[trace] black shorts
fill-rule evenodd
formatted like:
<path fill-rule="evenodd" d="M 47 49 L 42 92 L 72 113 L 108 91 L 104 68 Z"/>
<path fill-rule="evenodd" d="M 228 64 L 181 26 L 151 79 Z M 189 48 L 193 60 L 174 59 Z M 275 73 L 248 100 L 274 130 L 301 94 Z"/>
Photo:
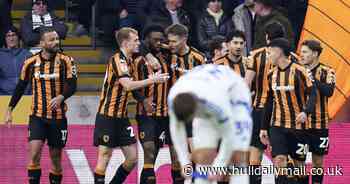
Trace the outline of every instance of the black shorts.
<path fill-rule="evenodd" d="M 260 119 L 263 112 L 263 110 L 262 109 L 258 109 L 254 108 L 252 113 L 253 121 L 253 128 L 251 140 L 251 144 L 250 145 L 257 148 L 261 150 L 265 150 L 267 147 L 267 146 L 263 144 L 260 140 L 260 133 L 261 123 Z"/>
<path fill-rule="evenodd" d="M 104 145 L 110 148 L 114 148 L 117 147 L 130 145 L 136 143 L 135 132 L 133 128 L 130 123 L 128 118 L 113 118 L 97 114 L 96 117 L 94 133 L 94 146 Z"/>
<path fill-rule="evenodd" d="M 306 131 L 307 133 L 308 139 L 309 151 L 317 155 L 326 155 L 328 154 L 329 144 L 329 133 L 328 129 L 310 129 Z"/>
<path fill-rule="evenodd" d="M 161 147 L 165 144 L 171 145 L 170 131 L 169 126 L 169 118 L 167 117 L 160 117 L 140 116 L 136 116 L 136 119 L 138 123 L 139 133 L 139 138 L 141 143 L 148 142 L 146 141 L 151 141 L 157 143 L 158 146 Z"/>
<path fill-rule="evenodd" d="M 306 130 L 298 130 L 279 127 L 271 127 L 270 132 L 270 141 L 272 148 L 272 156 L 274 157 L 278 155 L 289 155 L 294 159 L 302 161 L 305 161 L 308 149 L 307 142 L 307 135 L 305 131 Z"/>
<path fill-rule="evenodd" d="M 30 141 L 35 140 L 43 140 L 43 141 L 47 140 L 47 143 L 49 147 L 57 148 L 61 148 L 65 147 L 67 140 L 68 135 L 67 126 L 67 119 L 61 119 L 57 120 L 42 118 L 35 116 L 31 115 L 29 118 L 28 136 L 28 140 Z"/>

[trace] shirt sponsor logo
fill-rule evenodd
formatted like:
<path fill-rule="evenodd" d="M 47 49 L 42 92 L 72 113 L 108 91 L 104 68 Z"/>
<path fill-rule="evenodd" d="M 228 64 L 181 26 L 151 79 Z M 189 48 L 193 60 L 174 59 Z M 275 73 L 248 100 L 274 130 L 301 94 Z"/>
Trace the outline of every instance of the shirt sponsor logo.
<path fill-rule="evenodd" d="M 290 85 L 286 86 L 278 86 L 275 84 L 273 85 L 272 86 L 273 91 L 292 91 L 296 88 L 295 87 Z"/>
<path fill-rule="evenodd" d="M 34 72 L 34 78 L 37 79 L 54 79 L 59 78 L 59 74 L 58 73 L 46 74 L 41 74 L 40 72 L 36 72 L 35 74 Z"/>

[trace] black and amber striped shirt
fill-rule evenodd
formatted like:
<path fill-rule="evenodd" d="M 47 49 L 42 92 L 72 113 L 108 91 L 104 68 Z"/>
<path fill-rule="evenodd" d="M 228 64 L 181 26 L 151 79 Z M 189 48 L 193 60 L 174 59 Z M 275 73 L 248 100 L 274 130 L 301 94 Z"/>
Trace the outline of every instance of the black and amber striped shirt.
<path fill-rule="evenodd" d="M 265 104 L 267 99 L 268 85 L 268 79 L 267 77 L 269 72 L 272 68 L 272 63 L 267 57 L 267 53 L 266 46 L 262 48 L 258 49 L 251 52 L 251 55 L 249 60 L 247 63 L 247 70 L 251 70 L 251 71 L 255 72 L 255 76 L 253 80 L 255 85 L 253 86 L 252 87 L 252 91 L 255 91 L 255 95 L 253 101 L 253 106 L 256 108 L 264 108 L 264 104 Z"/>
<path fill-rule="evenodd" d="M 32 88 L 32 96 L 31 115 L 38 117 L 49 119 L 62 119 L 66 118 L 65 113 L 67 110 L 67 105 L 63 102 L 60 107 L 54 110 L 50 109 L 49 105 L 51 100 L 59 95 L 63 95 L 65 86 L 65 82 L 70 79 L 77 79 L 77 68 L 72 57 L 70 57 L 62 53 L 58 53 L 51 58 L 53 59 L 47 60 L 41 57 L 41 51 L 39 53 L 27 59 L 24 64 L 21 73 L 20 80 L 24 81 L 31 82 Z"/>
<path fill-rule="evenodd" d="M 127 109 L 128 99 L 129 92 L 125 90 L 119 81 L 120 78 L 127 77 L 131 78 L 132 76 L 133 68 L 132 64 L 120 50 L 113 56 L 109 60 L 107 65 L 106 72 L 102 89 L 98 110 L 98 114 L 114 118 L 126 118 L 128 117 L 127 113 Z"/>
<path fill-rule="evenodd" d="M 310 94 L 308 94 L 311 90 L 313 86 L 313 82 L 307 69 L 300 65 L 294 62 L 290 61 L 290 63 L 285 69 L 281 69 L 278 67 L 274 67 L 268 75 L 269 87 L 268 98 L 272 100 L 267 100 L 267 103 L 272 103 L 273 107 L 271 121 L 272 126 L 295 129 L 307 129 L 307 123 L 296 123 L 296 116 L 301 112 L 308 108 L 306 102 Z"/>
<path fill-rule="evenodd" d="M 243 77 L 244 79 L 247 68 L 246 63 L 247 65 L 247 58 L 242 56 L 237 62 L 235 61 L 230 60 L 230 59 L 227 54 L 226 56 L 220 58 L 214 61 L 214 64 L 220 65 L 224 65 L 228 66 L 238 74 L 242 77 Z"/>
<path fill-rule="evenodd" d="M 307 128 L 318 129 L 328 129 L 329 118 L 328 109 L 328 98 L 332 96 L 335 86 L 335 71 L 330 67 L 319 63 L 319 64 L 312 68 L 311 69 L 312 75 L 314 79 L 316 84 L 317 90 L 316 104 L 314 109 L 308 119 L 309 123 L 309 127 Z"/>
<path fill-rule="evenodd" d="M 137 102 L 137 110 L 136 115 L 143 115 L 161 117 L 167 117 L 168 113 L 167 96 L 169 91 L 170 81 L 158 84 L 153 84 L 141 89 L 141 95 L 147 98 L 151 98 L 151 100 L 154 105 L 154 111 L 151 113 L 146 113 L 142 102 Z M 160 69 L 156 71 L 147 62 L 143 57 L 136 58 L 135 65 L 134 75 L 135 80 L 143 80 L 147 79 L 149 75 L 155 74 L 157 72 L 165 73 L 169 73 L 169 65 L 166 60 L 165 56 L 161 53 L 155 54 L 155 56 L 159 61 L 160 65 Z"/>
<path fill-rule="evenodd" d="M 205 64 L 206 63 L 206 59 L 203 53 L 200 52 L 196 49 L 192 47 L 191 46 L 189 50 L 186 54 L 182 55 L 172 54 L 171 56 L 169 68 L 169 72 L 171 84 L 172 86 L 178 79 L 178 78 L 188 71 L 199 65 Z"/>

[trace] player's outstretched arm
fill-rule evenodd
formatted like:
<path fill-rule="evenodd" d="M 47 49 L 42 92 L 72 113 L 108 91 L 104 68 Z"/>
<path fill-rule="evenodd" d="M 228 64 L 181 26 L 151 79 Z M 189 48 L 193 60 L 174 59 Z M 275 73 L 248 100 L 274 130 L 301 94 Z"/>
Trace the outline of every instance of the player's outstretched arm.
<path fill-rule="evenodd" d="M 162 83 L 166 82 L 169 78 L 169 74 L 167 73 L 160 73 L 162 74 L 156 73 L 158 74 L 150 75 L 148 79 L 138 81 L 134 81 L 130 79 L 132 78 L 124 77 L 119 79 L 120 84 L 124 87 L 126 91 L 131 91 L 142 88 L 155 83 Z"/>

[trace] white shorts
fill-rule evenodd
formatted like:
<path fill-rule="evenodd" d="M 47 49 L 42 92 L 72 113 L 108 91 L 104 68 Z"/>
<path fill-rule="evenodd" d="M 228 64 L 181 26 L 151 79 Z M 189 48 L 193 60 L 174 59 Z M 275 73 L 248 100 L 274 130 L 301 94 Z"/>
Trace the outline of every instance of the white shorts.
<path fill-rule="evenodd" d="M 230 124 L 224 124 L 220 125 L 216 122 L 211 122 L 214 120 L 199 118 L 194 118 L 193 123 L 193 149 L 210 148 L 217 148 L 219 144 L 219 140 L 226 139 L 231 139 L 232 145 L 232 151 L 248 151 L 250 146 L 251 134 L 251 122 L 247 122 L 249 128 L 241 130 L 238 130 L 233 124 L 229 125 Z"/>
<path fill-rule="evenodd" d="M 219 127 L 215 126 L 217 122 L 212 122 L 208 119 L 198 118 L 194 118 L 193 123 L 192 121 L 193 126 L 192 130 L 193 134 L 193 147 L 194 149 L 207 148 L 217 148 L 218 146 L 219 141 L 221 138 L 220 132 L 219 131 Z"/>

